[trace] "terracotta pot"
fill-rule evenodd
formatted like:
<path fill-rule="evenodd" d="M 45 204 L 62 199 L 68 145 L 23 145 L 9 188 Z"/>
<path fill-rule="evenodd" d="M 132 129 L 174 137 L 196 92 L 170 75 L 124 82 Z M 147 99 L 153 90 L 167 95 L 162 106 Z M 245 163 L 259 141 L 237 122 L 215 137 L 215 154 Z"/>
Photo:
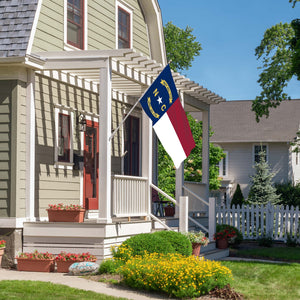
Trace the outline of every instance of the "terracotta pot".
<path fill-rule="evenodd" d="M 22 271 L 41 272 L 53 272 L 55 267 L 55 259 L 31 259 L 21 258 L 17 258 L 17 267 L 18 271 Z"/>
<path fill-rule="evenodd" d="M 175 207 L 173 206 L 167 206 L 165 207 L 164 208 L 165 216 L 174 216 L 175 214 Z"/>
<path fill-rule="evenodd" d="M 47 209 L 49 222 L 80 222 L 78 223 L 84 222 L 85 209 L 75 210 L 57 210 Z"/>
<path fill-rule="evenodd" d="M 57 272 L 62 273 L 67 273 L 69 272 L 69 268 L 72 264 L 78 262 L 82 262 L 80 261 L 70 261 L 72 260 L 66 261 L 61 261 L 57 260 L 56 262 L 57 268 Z M 93 260 L 90 262 L 94 262 L 97 260 Z"/>
<path fill-rule="evenodd" d="M 228 248 L 228 240 L 226 239 L 218 239 L 217 242 L 217 248 L 221 249 L 225 249 Z"/>
<path fill-rule="evenodd" d="M 195 256 L 199 256 L 200 254 L 201 244 L 199 243 L 192 243 L 192 250 L 193 248 L 192 254 Z"/>
<path fill-rule="evenodd" d="M 5 247 L 1 247 L 0 250 L 0 267 L 1 269 L 2 256 L 4 255 Z"/>

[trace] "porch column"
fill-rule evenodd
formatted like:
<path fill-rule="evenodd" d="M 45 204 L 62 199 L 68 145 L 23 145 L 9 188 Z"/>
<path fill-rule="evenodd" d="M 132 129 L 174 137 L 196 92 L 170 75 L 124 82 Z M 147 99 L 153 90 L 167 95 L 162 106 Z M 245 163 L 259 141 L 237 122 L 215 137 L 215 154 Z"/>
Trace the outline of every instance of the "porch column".
<path fill-rule="evenodd" d="M 28 69 L 27 74 L 27 79 L 26 102 L 26 196 L 25 215 L 27 221 L 34 221 L 35 217 L 35 102 L 34 91 L 35 73 L 32 69 Z"/>
<path fill-rule="evenodd" d="M 110 60 L 106 59 L 103 67 L 100 67 L 100 75 L 99 98 L 99 168 L 99 180 L 98 193 L 99 197 L 98 202 L 99 212 L 97 222 L 100 223 L 112 223 L 111 200 L 111 142 L 109 138 L 111 134 L 111 69 Z"/>
<path fill-rule="evenodd" d="M 180 201 L 180 197 L 183 196 L 184 175 L 184 161 L 177 170 L 176 168 L 175 177 L 175 198 L 178 205 L 178 206 L 175 207 L 175 216 L 173 217 L 179 218 Z M 182 106 L 184 107 L 184 93 L 180 91 L 179 92 Z"/>
<path fill-rule="evenodd" d="M 210 117 L 210 112 L 208 107 L 208 109 L 202 111 L 202 127 L 203 131 L 202 136 L 202 182 L 206 184 L 205 189 L 206 190 L 205 195 L 205 200 L 208 200 L 209 196 L 209 137 Z"/>
<path fill-rule="evenodd" d="M 147 116 L 145 112 L 143 110 L 142 117 L 142 152 L 142 168 L 141 173 L 142 171 L 142 177 L 144 177 L 148 178 L 147 193 L 147 198 L 146 200 L 148 204 L 148 214 L 152 213 L 151 212 L 151 200 L 152 202 L 151 194 L 150 183 L 152 183 L 152 124 L 151 119 Z"/>

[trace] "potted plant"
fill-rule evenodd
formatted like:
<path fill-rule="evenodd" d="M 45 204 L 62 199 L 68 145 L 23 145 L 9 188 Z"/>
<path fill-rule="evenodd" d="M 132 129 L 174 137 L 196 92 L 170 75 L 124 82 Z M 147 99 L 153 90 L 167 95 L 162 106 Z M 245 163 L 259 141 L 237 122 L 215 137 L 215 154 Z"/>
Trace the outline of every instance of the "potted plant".
<path fill-rule="evenodd" d="M 6 245 L 6 241 L 4 240 L 0 240 L 0 266 L 1 268 L 2 257 L 4 254 L 5 249 Z"/>
<path fill-rule="evenodd" d="M 74 204 L 66 205 L 65 205 L 61 203 L 59 204 L 49 204 L 49 208 L 47 209 L 49 222 L 78 222 L 80 223 L 84 221 L 85 209 L 80 205 L 72 205 Z"/>
<path fill-rule="evenodd" d="M 222 249 L 228 248 L 229 242 L 229 240 L 233 240 L 237 235 L 237 231 L 234 227 L 227 225 L 228 226 L 224 225 L 225 226 L 219 226 L 219 228 L 217 228 L 217 232 L 215 233 L 214 238 L 216 240 L 218 249 L 219 248 Z"/>
<path fill-rule="evenodd" d="M 23 252 L 19 254 L 20 255 L 16 257 L 17 261 L 17 267 L 18 271 L 23 271 L 42 272 L 53 272 L 55 267 L 55 256 L 52 254 L 47 252 L 45 253 L 41 253 L 36 250 L 35 251 L 31 253 Z"/>
<path fill-rule="evenodd" d="M 174 203 L 170 202 L 167 202 L 169 203 L 165 206 L 164 207 L 164 212 L 165 216 L 174 216 L 175 214 L 175 207 Z"/>
<path fill-rule="evenodd" d="M 193 252 L 192 254 L 199 257 L 201 246 L 207 246 L 209 242 L 209 240 L 205 235 L 203 232 L 199 231 L 200 232 L 191 231 L 189 232 L 184 233 L 190 241 L 192 245 Z"/>
<path fill-rule="evenodd" d="M 55 261 L 56 259 L 57 268 L 57 272 L 63 273 L 67 273 L 69 272 L 69 268 L 73 263 L 77 262 L 81 262 L 86 261 L 95 262 L 96 260 L 96 256 L 92 255 L 91 254 L 87 252 L 88 253 L 75 254 L 77 253 L 69 253 L 62 251 L 61 253 L 56 256 Z"/>

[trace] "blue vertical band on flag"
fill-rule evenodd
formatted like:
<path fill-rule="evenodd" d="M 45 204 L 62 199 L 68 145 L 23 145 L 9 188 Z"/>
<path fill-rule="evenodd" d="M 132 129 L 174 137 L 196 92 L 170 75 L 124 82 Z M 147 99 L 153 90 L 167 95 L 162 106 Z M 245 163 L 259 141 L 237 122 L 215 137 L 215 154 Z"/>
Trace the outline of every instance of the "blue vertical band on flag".
<path fill-rule="evenodd" d="M 144 110 L 149 117 L 152 121 L 154 125 L 168 110 L 172 105 L 178 98 L 178 94 L 172 75 L 171 70 L 168 64 L 164 69 L 149 88 L 141 99 L 140 102 Z"/>

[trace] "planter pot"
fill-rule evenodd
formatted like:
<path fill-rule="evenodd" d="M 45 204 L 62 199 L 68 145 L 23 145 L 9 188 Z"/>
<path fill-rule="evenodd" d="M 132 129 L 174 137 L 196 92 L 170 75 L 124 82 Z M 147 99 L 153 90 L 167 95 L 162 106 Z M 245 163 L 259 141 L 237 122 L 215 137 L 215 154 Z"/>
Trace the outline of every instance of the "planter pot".
<path fill-rule="evenodd" d="M 226 239 L 221 239 L 217 240 L 217 248 L 221 249 L 225 249 L 228 248 L 228 240 Z"/>
<path fill-rule="evenodd" d="M 41 272 L 53 272 L 55 267 L 55 259 L 49 260 L 43 259 L 37 260 L 39 259 L 31 259 L 21 258 L 17 258 L 17 267 L 18 271 L 22 271 Z"/>
<path fill-rule="evenodd" d="M 80 222 L 78 223 L 84 222 L 85 209 L 77 210 L 57 210 L 47 209 L 48 214 L 49 222 Z"/>
<path fill-rule="evenodd" d="M 3 248 L 0 248 L 0 267 L 1 269 L 2 256 L 4 255 L 5 247 L 1 247 Z"/>
<path fill-rule="evenodd" d="M 61 261 L 57 260 L 56 262 L 57 268 L 57 272 L 62 273 L 69 273 L 69 268 L 73 263 L 80 262 L 78 261 Z M 90 262 L 94 262 L 97 260 L 94 260 Z"/>
<path fill-rule="evenodd" d="M 174 216 L 175 214 L 175 207 L 173 206 L 167 206 L 165 207 L 164 208 L 165 216 Z"/>
<path fill-rule="evenodd" d="M 199 243 L 192 243 L 192 250 L 193 248 L 192 254 L 195 256 L 199 256 L 200 254 L 201 244 Z"/>

